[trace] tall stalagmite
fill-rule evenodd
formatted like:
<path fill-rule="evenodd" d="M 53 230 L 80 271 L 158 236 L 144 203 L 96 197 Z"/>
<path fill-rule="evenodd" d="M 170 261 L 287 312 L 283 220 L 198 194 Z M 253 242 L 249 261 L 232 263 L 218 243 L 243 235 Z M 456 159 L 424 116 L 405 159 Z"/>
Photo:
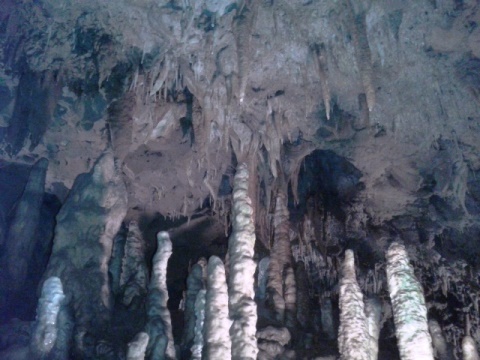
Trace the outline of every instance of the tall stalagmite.
<path fill-rule="evenodd" d="M 43 283 L 42 291 L 37 310 L 37 316 L 34 327 L 30 348 L 31 356 L 35 359 L 41 359 L 52 358 L 51 353 L 57 341 L 58 329 L 58 317 L 62 303 L 65 298 L 61 281 L 58 277 L 50 277 Z"/>
<path fill-rule="evenodd" d="M 287 199 L 284 191 L 279 190 L 276 199 L 274 222 L 274 243 L 271 251 L 268 272 L 267 292 L 274 309 L 277 319 L 282 322 L 284 321 L 285 311 L 284 286 L 284 272 L 287 266 L 291 264 L 292 253 L 291 252 L 289 234 L 289 216 L 287 206 Z"/>
<path fill-rule="evenodd" d="M 228 311 L 228 291 L 226 282 L 224 265 L 220 258 L 213 256 L 209 258 L 208 266 L 207 289 L 206 299 L 204 335 L 205 338 L 204 355 L 207 359 L 218 359 L 227 360 L 231 358 L 231 341 L 229 331 L 231 324 Z"/>
<path fill-rule="evenodd" d="M 167 269 L 168 261 L 172 253 L 172 244 L 168 233 L 162 231 L 157 234 L 157 250 L 153 259 L 153 268 L 147 300 L 147 315 L 148 319 L 146 332 L 151 336 L 147 350 L 150 354 L 150 359 L 176 359 L 176 353 L 172 333 L 171 316 L 167 306 L 168 296 L 167 283 Z"/>
<path fill-rule="evenodd" d="M 229 287 L 229 304 L 230 316 L 233 321 L 230 331 L 232 343 L 232 360 L 255 360 L 258 352 L 256 336 L 256 326 L 257 318 L 256 305 L 254 301 L 254 277 L 256 266 L 253 259 L 255 239 L 254 218 L 254 212 L 249 194 L 249 173 L 247 165 L 243 163 L 238 165 L 234 180 L 233 192 L 232 233 L 229 239 L 229 277 L 228 281 Z"/>
<path fill-rule="evenodd" d="M 354 253 L 350 250 L 346 250 L 342 270 L 342 277 L 340 281 L 339 299 L 340 311 L 340 323 L 338 343 L 340 354 L 342 360 L 370 360 L 369 338 L 367 320 L 364 307 L 363 295 L 356 279 L 354 257 Z"/>
<path fill-rule="evenodd" d="M 108 150 L 101 155 L 90 172 L 78 176 L 65 202 L 56 218 L 57 222 L 52 253 L 49 262 L 45 277 L 56 276 L 62 280 L 67 301 L 74 310 L 76 350 L 79 356 L 87 357 L 93 354 L 85 354 L 84 336 L 87 332 L 97 338 L 101 339 L 108 324 L 111 307 L 111 297 L 108 278 L 108 265 L 111 254 L 113 239 L 119 229 L 127 210 L 127 194 L 125 186 L 116 165 L 112 151 Z"/>
<path fill-rule="evenodd" d="M 29 178 L 22 195 L 15 210 L 15 214 L 9 229 L 4 258 L 7 264 L 9 279 L 9 291 L 17 292 L 21 289 L 25 282 L 27 275 L 28 265 L 32 257 L 35 246 L 36 236 L 40 218 L 41 208 L 44 196 L 45 179 L 48 166 L 48 160 L 42 157 L 32 168 Z"/>
<path fill-rule="evenodd" d="M 394 319 L 396 330 L 396 335 L 400 354 L 402 360 L 434 360 L 433 351 L 431 338 L 428 330 L 427 317 L 427 311 L 423 292 L 420 284 L 414 274 L 413 268 L 410 264 L 408 255 L 404 245 L 393 241 L 387 252 L 387 272 L 388 286 L 393 309 Z"/>

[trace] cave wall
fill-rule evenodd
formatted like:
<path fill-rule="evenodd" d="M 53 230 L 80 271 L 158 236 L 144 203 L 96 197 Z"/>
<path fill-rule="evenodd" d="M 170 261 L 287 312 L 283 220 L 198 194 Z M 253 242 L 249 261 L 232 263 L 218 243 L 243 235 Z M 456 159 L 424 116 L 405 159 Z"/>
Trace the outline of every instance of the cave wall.
<path fill-rule="evenodd" d="M 168 303 L 175 341 L 182 338 L 186 280 L 193 265 L 216 255 L 225 263 L 227 280 L 229 275 L 228 237 L 232 232 L 233 187 L 238 164 L 246 163 L 250 172 L 249 189 L 256 236 L 254 259 L 257 263 L 270 254 L 278 299 L 257 297 L 259 357 L 290 356 L 301 348 L 316 355 L 336 356 L 341 265 L 345 249 L 354 251 L 359 286 L 367 296 L 374 295 L 384 304 L 379 356 L 398 357 L 385 274 L 385 254 L 392 241 L 403 242 L 425 294 L 429 317 L 438 321 L 454 356 L 459 356 L 461 339 L 468 332 L 478 344 L 478 277 L 480 193 L 479 124 L 480 6 L 473 0 L 371 1 L 367 0 L 223 1 L 98 1 L 4 0 L 0 14 L 0 249 L 5 255 L 13 246 L 15 215 L 34 163 L 48 159 L 44 188 L 31 203 L 39 222 L 30 229 L 28 253 L 32 253 L 25 282 L 10 272 L 0 271 L 0 318 L 6 334 L 15 333 L 0 349 L 29 342 L 17 332 L 33 320 L 42 282 L 50 275 L 60 276 L 66 272 L 82 272 L 99 283 L 85 286 L 80 278 L 63 284 L 67 301 L 77 304 L 72 316 L 89 334 L 76 355 L 88 352 L 110 356 L 124 356 L 126 344 L 145 329 L 147 289 L 141 290 L 133 303 L 121 304 L 124 291 L 120 283 L 125 232 L 132 221 L 138 224 L 138 264 L 151 270 L 158 231 L 169 231 L 173 250 L 167 271 Z M 116 179 L 101 185 L 108 189 L 112 181 L 122 190 L 122 206 L 107 234 L 87 231 L 101 219 L 91 214 L 77 219 L 80 208 L 92 208 L 104 217 L 110 207 L 79 185 L 91 176 L 105 149 L 109 150 Z M 311 312 L 285 324 L 277 308 L 287 300 Z M 104 306 L 89 310 L 73 297 L 73 288 L 82 288 L 78 297 L 101 298 Z M 86 205 L 69 211 L 75 225 L 64 225 L 62 220 L 75 196 L 87 196 Z M 274 221 L 277 201 L 284 201 L 286 217 L 280 226 Z M 82 251 L 85 241 L 103 249 L 101 255 Z M 119 333 L 118 341 L 98 335 L 102 331 Z M 4 257 L 0 262 L 3 270 L 16 261 Z M 284 259 L 277 261 L 277 248 L 283 246 Z M 99 324 L 90 324 L 91 313 L 97 313 Z M 290 249 L 276 242 L 278 232 Z M 59 247 L 71 248 L 66 260 Z M 12 292 L 6 290 L 12 283 L 20 287 Z M 181 355 L 191 350 L 182 342 Z M 287 328 L 292 340 L 286 340 L 283 328 Z M 123 229 L 113 240 L 121 221 Z"/>

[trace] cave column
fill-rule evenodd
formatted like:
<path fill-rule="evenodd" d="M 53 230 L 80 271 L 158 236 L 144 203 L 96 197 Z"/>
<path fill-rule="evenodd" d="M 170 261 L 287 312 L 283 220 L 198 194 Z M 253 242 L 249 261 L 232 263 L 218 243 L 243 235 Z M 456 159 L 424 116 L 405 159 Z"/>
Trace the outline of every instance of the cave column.
<path fill-rule="evenodd" d="M 238 165 L 234 181 L 233 192 L 232 233 L 229 239 L 229 271 L 228 288 L 230 317 L 233 321 L 230 331 L 232 343 L 232 359 L 252 360 L 256 359 L 258 351 L 256 335 L 257 310 L 254 300 L 254 277 L 256 266 L 253 259 L 255 239 L 254 218 L 254 211 L 249 194 L 249 171 L 245 162 Z"/>
<path fill-rule="evenodd" d="M 354 257 L 354 253 L 350 250 L 346 250 L 345 257 L 342 268 L 342 277 L 340 281 L 339 299 L 340 311 L 340 323 L 338 344 L 341 357 L 341 360 L 370 360 L 369 337 L 367 319 L 364 306 L 363 295 L 356 279 Z"/>
<path fill-rule="evenodd" d="M 429 333 L 427 321 L 427 311 L 423 292 L 420 284 L 414 274 L 413 268 L 410 264 L 408 255 L 404 245 L 393 241 L 387 252 L 387 274 L 388 286 L 391 299 L 396 330 L 396 334 L 400 355 L 402 360 L 434 360 L 431 336 Z"/>

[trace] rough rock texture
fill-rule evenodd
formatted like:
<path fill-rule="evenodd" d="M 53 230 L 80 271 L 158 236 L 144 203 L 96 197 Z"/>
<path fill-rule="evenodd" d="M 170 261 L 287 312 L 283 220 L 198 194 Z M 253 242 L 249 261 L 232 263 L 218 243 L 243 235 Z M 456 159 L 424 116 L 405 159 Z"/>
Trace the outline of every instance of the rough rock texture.
<path fill-rule="evenodd" d="M 87 350 L 84 342 L 86 334 L 93 334 L 100 337 L 108 323 L 112 306 L 108 275 L 108 264 L 112 249 L 113 239 L 118 230 L 127 211 L 127 196 L 124 183 L 120 177 L 111 151 L 107 150 L 96 162 L 91 171 L 78 177 L 58 215 L 53 248 L 45 277 L 56 276 L 62 280 L 66 301 L 74 308 L 76 325 L 75 329 L 77 350 L 81 353 Z M 87 277 L 89 281 L 83 281 Z"/>
<path fill-rule="evenodd" d="M 68 305 L 59 315 L 67 324 L 64 338 L 75 327 L 77 350 L 68 355 L 74 360 L 86 358 L 123 359 L 129 342 L 147 325 L 146 296 L 141 292 L 123 305 L 120 281 L 125 235 L 117 234 L 113 254 L 107 246 L 99 250 L 99 233 L 84 230 L 101 222 L 95 205 L 86 219 L 79 210 L 77 222 L 57 223 L 55 241 L 68 249 L 60 255 L 52 243 L 56 212 L 72 203 L 80 174 L 89 172 L 106 147 L 111 148 L 128 197 L 128 212 L 123 225 L 136 220 L 145 242 L 146 265 L 150 270 L 158 231 L 169 231 L 173 245 L 166 280 L 174 340 L 181 345 L 179 357 L 189 357 L 192 325 L 187 310 L 179 306 L 192 265 L 213 255 L 225 260 L 227 276 L 238 259 L 227 255 L 227 240 L 235 226 L 234 174 L 239 164 L 248 166 L 252 224 L 248 258 L 252 264 L 270 255 L 275 245 L 275 198 L 280 189 L 284 192 L 293 270 L 304 264 L 305 275 L 298 276 L 296 302 L 298 323 L 287 346 L 262 343 L 267 357 L 296 358 L 325 358 L 338 356 L 336 340 L 342 255 L 347 248 L 355 251 L 357 283 L 364 295 L 377 297 L 383 304 L 378 359 L 399 360 L 387 283 L 385 254 L 391 241 L 404 241 L 416 276 L 423 289 L 428 317 L 436 319 L 455 358 L 461 358 L 462 338 L 467 334 L 480 346 L 480 278 L 479 274 L 480 198 L 480 6 L 476 0 L 359 1 L 283 0 L 126 0 L 110 1 L 2 0 L 0 8 L 0 255 L 20 244 L 9 241 L 9 231 L 32 165 L 44 157 L 49 163 L 41 208 L 33 207 L 28 210 L 40 214 L 40 226 L 34 237 L 19 236 L 34 247 L 22 288 L 14 294 L 0 291 L 0 326 L 10 328 L 0 349 L 2 359 L 23 356 L 29 331 L 19 330 L 13 318 L 32 323 L 42 282 L 47 262 L 54 263 L 57 272 L 68 273 L 69 282 L 62 278 Z M 258 329 L 280 325 L 255 287 L 248 274 L 248 291 Z M 9 288 L 8 270 L 0 260 L 0 289 Z M 101 287 L 110 303 L 107 312 L 97 296 Z M 89 256 L 95 253 L 110 263 L 97 274 L 100 259 Z M 164 355 L 168 340 L 163 334 L 157 348 Z M 287 279 L 282 267 L 278 279 Z"/>
<path fill-rule="evenodd" d="M 145 256 L 146 254 L 146 245 L 137 223 L 136 221 L 131 221 L 128 228 L 128 232 L 126 240 L 119 284 L 123 291 L 123 304 L 127 306 L 137 299 L 146 296 L 149 277 L 148 269 Z"/>
<path fill-rule="evenodd" d="M 338 336 L 339 351 L 342 360 L 369 360 L 371 356 L 368 325 L 363 300 L 363 295 L 356 278 L 354 258 L 354 252 L 348 249 L 345 253 L 345 257 L 342 268 L 342 277 L 340 281 L 339 297 L 340 315 L 340 326 Z"/>
<path fill-rule="evenodd" d="M 229 256 L 230 268 L 228 280 L 229 311 L 230 317 L 233 321 L 230 331 L 230 336 L 232 343 L 232 359 L 256 359 L 258 350 L 256 337 L 257 307 L 254 301 L 254 276 L 257 265 L 253 262 L 255 238 L 253 215 L 253 209 L 249 195 L 250 176 L 246 164 L 239 164 L 235 175 L 233 191 L 233 216 L 232 233 L 229 239 Z"/>
<path fill-rule="evenodd" d="M 38 161 L 32 168 L 29 178 L 22 195 L 15 210 L 15 214 L 9 229 L 5 252 L 2 257 L 6 267 L 9 278 L 9 288 L 2 290 L 17 292 L 23 287 L 27 278 L 29 263 L 32 262 L 33 253 L 36 247 L 36 234 L 39 230 L 39 223 L 41 215 L 41 206 L 43 201 L 45 188 L 45 181 L 48 165 L 48 160 L 43 158 Z"/>
<path fill-rule="evenodd" d="M 127 360 L 145 360 L 145 354 L 149 339 L 149 335 L 145 332 L 141 332 L 136 335 L 134 339 L 128 345 Z"/>
<path fill-rule="evenodd" d="M 61 280 L 57 277 L 50 277 L 43 283 L 42 292 L 37 311 L 37 318 L 32 337 L 31 347 L 30 345 L 31 354 L 34 359 L 39 359 L 48 358 L 59 339 L 57 339 L 58 327 L 58 317 L 62 303 L 65 298 L 63 291 Z"/>
<path fill-rule="evenodd" d="M 387 255 L 387 271 L 388 285 L 391 298 L 399 349 L 402 360 L 413 359 L 419 359 L 431 360 L 435 357 L 433 355 L 432 340 L 428 329 L 427 318 L 427 311 L 423 292 L 421 286 L 413 273 L 413 269 L 409 262 L 408 254 L 404 246 L 395 242 L 390 245 Z"/>
<path fill-rule="evenodd" d="M 167 359 L 169 360 L 176 359 L 176 352 L 172 332 L 171 316 L 167 304 L 168 299 L 167 280 L 167 267 L 168 261 L 172 253 L 172 245 L 168 232 L 159 232 L 157 235 L 157 249 L 153 261 L 153 267 L 152 276 L 150 281 L 147 305 L 147 313 L 148 319 L 146 331 L 150 337 L 148 349 L 150 359 Z"/>
<path fill-rule="evenodd" d="M 208 267 L 207 288 L 205 310 L 205 319 L 204 334 L 205 340 L 203 354 L 208 359 L 223 359 L 227 360 L 231 358 L 231 341 L 229 331 L 231 325 L 231 321 L 229 317 L 228 304 L 228 291 L 226 282 L 224 265 L 220 258 L 213 256 L 208 260 Z"/>

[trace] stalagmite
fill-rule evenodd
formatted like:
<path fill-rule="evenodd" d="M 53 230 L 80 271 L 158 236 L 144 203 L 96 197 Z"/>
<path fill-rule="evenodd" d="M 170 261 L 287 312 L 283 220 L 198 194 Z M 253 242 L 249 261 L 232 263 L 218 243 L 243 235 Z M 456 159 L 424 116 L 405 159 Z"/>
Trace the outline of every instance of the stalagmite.
<path fill-rule="evenodd" d="M 195 334 L 195 302 L 199 291 L 204 287 L 203 274 L 203 269 L 202 264 L 198 263 L 193 265 L 187 279 L 187 285 L 185 301 L 184 322 L 184 329 L 181 348 L 187 357 L 192 346 Z"/>
<path fill-rule="evenodd" d="M 430 335 L 428 331 L 427 318 L 427 312 L 423 292 L 420 284 L 415 277 L 413 269 L 409 262 L 408 255 L 404 246 L 394 241 L 390 246 L 387 252 L 387 272 L 388 286 L 393 310 L 396 333 L 399 350 L 402 360 L 433 360 L 433 352 Z"/>
<path fill-rule="evenodd" d="M 45 277 L 56 276 L 61 278 L 68 304 L 74 309 L 75 327 L 75 341 L 77 356 L 82 357 L 92 356 L 84 352 L 89 351 L 84 345 L 84 336 L 87 332 L 92 336 L 101 338 L 109 322 L 111 306 L 111 298 L 108 273 L 108 265 L 112 250 L 113 239 L 119 229 L 127 210 L 127 192 L 111 150 L 107 150 L 97 161 L 89 173 L 78 176 L 65 202 L 57 216 L 57 224 L 55 228 L 54 244 Z"/>
<path fill-rule="evenodd" d="M 339 338 L 338 342 L 340 355 L 342 360 L 370 360 L 369 338 L 367 320 L 364 308 L 363 295 L 356 279 L 353 250 L 346 250 L 342 270 L 342 277 L 340 281 L 339 299 L 340 311 L 340 319 Z"/>
<path fill-rule="evenodd" d="M 145 354 L 149 339 L 149 335 L 144 332 L 139 332 L 135 337 L 132 342 L 128 344 L 127 356 L 127 360 L 145 360 Z"/>
<path fill-rule="evenodd" d="M 203 330 L 205 318 L 205 309 L 206 291 L 207 290 L 203 289 L 198 292 L 197 297 L 195 304 L 195 313 L 196 317 L 195 328 L 195 335 L 193 345 L 191 350 L 192 354 L 191 360 L 202 360 L 202 352 L 204 339 L 203 334 Z"/>
<path fill-rule="evenodd" d="M 374 297 L 372 298 L 368 298 L 365 302 L 365 311 L 367 318 L 367 324 L 369 336 L 369 345 L 371 360 L 377 360 L 378 356 L 378 342 L 381 328 L 380 328 L 382 316 L 382 304 L 379 298 Z"/>
<path fill-rule="evenodd" d="M 204 355 L 206 359 L 218 359 L 227 360 L 231 358 L 231 341 L 229 331 L 231 324 L 228 311 L 228 292 L 225 274 L 225 268 L 220 258 L 213 256 L 209 258 L 208 267 L 207 289 L 205 310 L 204 343 Z"/>
<path fill-rule="evenodd" d="M 292 253 L 291 253 L 289 233 L 289 216 L 287 206 L 287 199 L 284 191 L 279 190 L 277 195 L 275 208 L 274 225 L 274 243 L 271 252 L 268 273 L 267 292 L 274 309 L 278 321 L 283 322 L 285 314 L 285 304 L 283 284 L 283 274 L 286 267 L 291 264 Z"/>
<path fill-rule="evenodd" d="M 234 178 L 233 195 L 232 226 L 232 233 L 229 239 L 229 247 L 228 251 L 230 268 L 228 281 L 229 287 L 229 306 L 230 316 L 233 321 L 230 331 L 232 343 L 232 359 L 255 360 L 258 352 L 256 337 L 256 328 L 257 316 L 256 305 L 254 301 L 254 285 L 255 263 L 253 259 L 255 239 L 254 218 L 254 212 L 249 194 L 249 172 L 246 164 L 239 164 Z"/>
<path fill-rule="evenodd" d="M 296 318 L 297 299 L 296 294 L 297 288 L 296 290 L 295 274 L 292 267 L 288 266 L 285 271 L 284 282 L 284 288 L 285 310 L 285 325 L 290 329 L 294 329 L 297 323 Z"/>
<path fill-rule="evenodd" d="M 30 348 L 31 354 L 34 359 L 44 359 L 49 355 L 54 347 L 57 340 L 58 326 L 57 320 L 61 305 L 65 298 L 61 281 L 58 277 L 50 277 L 43 283 L 42 291 L 37 310 L 37 316 L 31 342 Z"/>
<path fill-rule="evenodd" d="M 428 326 L 429 330 L 432 340 L 434 352 L 436 357 L 440 360 L 454 360 L 453 354 L 446 340 L 442 330 L 438 321 L 432 319 L 428 321 Z"/>
<path fill-rule="evenodd" d="M 124 254 L 120 279 L 120 287 L 123 288 L 123 304 L 127 306 L 131 304 L 135 297 L 142 297 L 147 294 L 148 270 L 145 257 L 145 242 L 136 221 L 131 221 L 129 225 Z"/>
<path fill-rule="evenodd" d="M 463 360 L 480 360 L 480 357 L 477 350 L 475 340 L 470 336 L 468 335 L 463 338 L 462 343 Z"/>
<path fill-rule="evenodd" d="M 23 286 L 27 277 L 28 265 L 32 257 L 35 246 L 37 228 L 39 224 L 42 203 L 44 196 L 45 179 L 48 166 L 48 160 L 42 157 L 32 168 L 29 178 L 22 195 L 15 210 L 15 214 L 9 229 L 5 252 L 4 254 L 9 276 L 9 291 L 18 292 Z"/>
<path fill-rule="evenodd" d="M 147 332 L 150 338 L 147 352 L 151 353 L 150 359 L 175 359 L 176 356 L 172 332 L 171 317 L 167 306 L 168 294 L 166 282 L 167 280 L 167 267 L 168 261 L 172 253 L 172 245 L 168 232 L 159 232 L 157 235 L 157 250 L 153 259 L 153 269 L 149 287 L 149 291 L 147 299 L 147 315 L 148 319 L 147 326 Z"/>

